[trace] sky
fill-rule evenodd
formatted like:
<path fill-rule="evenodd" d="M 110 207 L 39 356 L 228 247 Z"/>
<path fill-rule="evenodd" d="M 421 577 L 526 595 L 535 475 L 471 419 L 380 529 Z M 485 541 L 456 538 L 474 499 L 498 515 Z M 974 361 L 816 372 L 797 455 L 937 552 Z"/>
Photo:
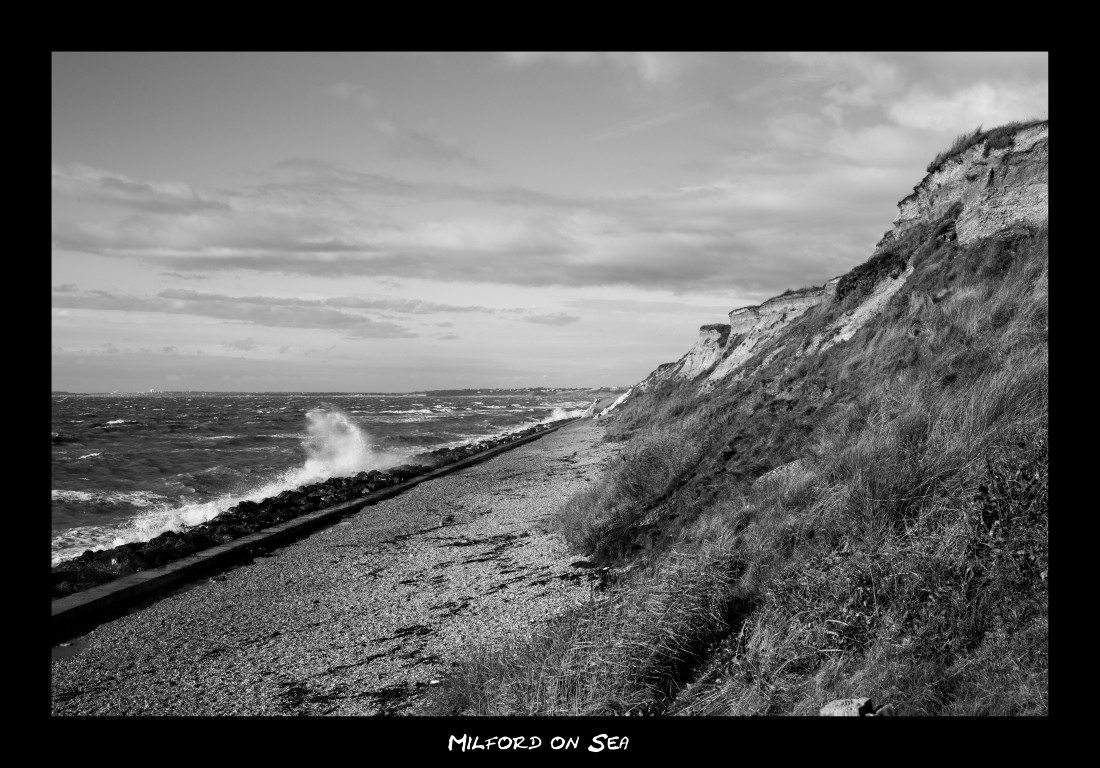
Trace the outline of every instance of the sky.
<path fill-rule="evenodd" d="M 703 326 L 792 288 L 819 285 L 868 259 L 931 159 L 960 133 L 1048 115 L 1047 53 L 586 53 L 54 52 L 52 57 L 51 389 L 75 392 L 141 392 L 152 390 L 401 392 L 455 388 L 628 386 L 689 350 Z"/>

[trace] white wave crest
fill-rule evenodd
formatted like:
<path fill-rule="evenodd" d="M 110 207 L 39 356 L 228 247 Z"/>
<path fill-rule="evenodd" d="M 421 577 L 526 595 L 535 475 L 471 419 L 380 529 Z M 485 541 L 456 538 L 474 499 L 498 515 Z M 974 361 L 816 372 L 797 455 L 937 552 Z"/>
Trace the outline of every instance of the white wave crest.
<path fill-rule="evenodd" d="M 568 409 L 561 407 L 554 407 L 549 416 L 541 420 L 539 423 L 548 423 L 564 419 L 581 417 L 587 414 L 585 409 L 578 408 L 574 409 Z"/>
<path fill-rule="evenodd" d="M 306 458 L 303 466 L 287 470 L 270 482 L 242 493 L 225 494 L 209 501 L 171 507 L 166 497 L 146 492 L 96 494 L 92 492 L 53 490 L 53 498 L 57 500 L 82 501 L 124 500 L 149 509 L 126 524 L 72 529 L 53 540 L 53 564 L 78 555 L 86 549 L 99 549 L 152 539 L 164 532 L 194 526 L 210 520 L 223 511 L 245 500 L 257 501 L 333 477 L 350 476 L 362 471 L 392 466 L 406 460 L 411 454 L 375 449 L 364 432 L 339 410 L 315 409 L 307 412 L 307 434 L 303 442 Z"/>
<path fill-rule="evenodd" d="M 111 505 L 128 504 L 139 507 L 153 507 L 167 500 L 165 496 L 149 491 L 134 491 L 130 492 L 116 491 L 99 491 L 59 490 L 55 489 L 51 491 L 51 501 L 66 502 L 93 503 L 104 505 Z"/>

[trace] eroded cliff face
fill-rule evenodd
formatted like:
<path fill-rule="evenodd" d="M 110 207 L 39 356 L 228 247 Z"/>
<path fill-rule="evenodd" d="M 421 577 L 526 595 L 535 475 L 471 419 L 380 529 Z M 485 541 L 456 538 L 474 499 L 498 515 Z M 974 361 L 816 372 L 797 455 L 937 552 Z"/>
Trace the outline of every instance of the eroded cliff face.
<path fill-rule="evenodd" d="M 835 293 L 837 278 L 822 287 L 773 298 L 757 306 L 736 309 L 730 312 L 730 338 L 722 351 L 722 358 L 707 377 L 708 385 L 712 386 L 738 369 L 754 352 L 761 344 L 774 337 L 810 308 L 832 299 Z"/>
<path fill-rule="evenodd" d="M 887 247 L 905 231 L 921 222 L 940 218 L 956 203 L 962 203 L 962 212 L 956 220 L 956 232 L 960 244 L 966 244 L 1017 225 L 1038 225 L 1046 222 L 1048 213 L 1048 123 L 1043 123 L 1015 133 L 1012 146 L 986 151 L 987 142 L 981 142 L 945 162 L 943 167 L 927 175 L 911 194 L 898 203 L 899 212 L 893 223 L 893 229 L 885 234 L 877 250 Z"/>
<path fill-rule="evenodd" d="M 723 324 L 715 324 L 701 327 L 699 339 L 687 354 L 680 360 L 678 366 L 671 374 L 680 378 L 693 379 L 711 367 L 720 359 L 726 342 L 730 333 L 730 326 Z"/>
<path fill-rule="evenodd" d="M 643 392 L 657 382 L 670 379 L 694 380 L 707 373 L 706 381 L 713 382 L 722 379 L 747 359 L 758 345 L 775 335 L 808 309 L 832 298 L 835 294 L 838 277 L 821 287 L 808 289 L 770 299 L 759 305 L 734 309 L 729 314 L 729 324 L 713 324 L 700 327 L 700 336 L 694 346 L 676 362 L 661 365 L 637 386 Z"/>
<path fill-rule="evenodd" d="M 730 326 L 725 324 L 713 324 L 700 327 L 699 337 L 691 349 L 676 362 L 663 364 L 654 371 L 638 386 L 643 391 L 658 381 L 673 378 L 693 379 L 713 366 L 721 357 L 730 332 Z"/>
<path fill-rule="evenodd" d="M 946 161 L 914 188 L 914 192 L 898 203 L 899 214 L 876 247 L 874 256 L 887 251 L 911 228 L 939 220 L 957 207 L 961 209 L 954 218 L 954 235 L 963 245 L 1018 226 L 1040 226 L 1048 219 L 1048 123 L 1043 123 L 1019 130 L 1009 138 L 1011 145 L 994 149 L 985 139 Z M 696 344 L 678 361 L 661 365 L 634 389 L 643 391 L 663 380 L 701 380 L 706 390 L 732 375 L 740 375 L 744 364 L 767 342 L 778 338 L 788 326 L 812 307 L 836 300 L 839 276 L 818 288 L 804 289 L 770 299 L 757 306 L 734 309 L 729 314 L 729 324 L 703 326 Z M 900 291 L 913 271 L 911 260 L 867 289 L 861 302 L 838 317 L 794 355 L 816 352 L 850 339 L 883 309 L 891 297 Z M 777 346 L 769 359 L 784 349 Z"/>

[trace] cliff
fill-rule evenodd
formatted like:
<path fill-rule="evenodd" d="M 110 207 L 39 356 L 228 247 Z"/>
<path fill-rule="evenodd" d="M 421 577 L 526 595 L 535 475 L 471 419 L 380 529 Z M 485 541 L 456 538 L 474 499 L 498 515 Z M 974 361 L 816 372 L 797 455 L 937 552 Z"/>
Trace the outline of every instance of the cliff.
<path fill-rule="evenodd" d="M 662 364 L 636 386 L 641 391 L 645 391 L 661 381 L 672 380 L 693 380 L 707 374 L 706 380 L 713 383 L 732 373 L 762 341 L 773 337 L 808 309 L 832 299 L 835 294 L 839 276 L 822 286 L 792 291 L 757 305 L 738 308 L 729 312 L 729 324 L 718 323 L 701 326 L 696 344 L 676 362 Z"/>
<path fill-rule="evenodd" d="M 876 250 L 887 248 L 905 232 L 920 222 L 941 218 L 953 205 L 960 204 L 963 210 L 954 221 L 959 242 L 964 245 L 1018 225 L 1034 225 L 1046 222 L 1048 209 L 1048 123 L 1043 121 L 1008 136 L 1001 142 L 981 141 L 943 162 L 942 166 L 927 175 L 911 194 L 898 203 L 899 211 L 892 228 L 884 236 Z M 991 148 L 1004 141 L 1008 145 L 998 148 Z"/>
<path fill-rule="evenodd" d="M 833 299 L 839 278 L 834 278 L 821 287 L 802 290 L 772 298 L 759 305 L 735 309 L 729 313 L 732 343 L 728 343 L 722 351 L 722 358 L 707 378 L 709 387 L 733 373 L 744 363 L 763 342 L 775 337 L 785 328 L 809 309 Z"/>
<path fill-rule="evenodd" d="M 839 699 L 863 714 L 934 715 L 1048 715 L 1049 437 L 1048 261 L 1046 124 L 1031 123 L 966 135 L 934 159 L 914 193 L 901 201 L 894 225 L 867 260 L 819 288 L 798 290 L 730 313 L 729 322 L 706 325 L 686 355 L 653 371 L 605 420 L 605 440 L 624 446 L 603 477 L 564 504 L 550 522 L 585 566 L 601 569 L 602 594 L 529 644 L 463 665 L 464 704 L 483 714 L 808 715 Z M 591 670 L 614 670 L 594 682 Z"/>
<path fill-rule="evenodd" d="M 900 201 L 893 225 L 877 244 L 871 261 L 818 287 L 791 291 L 754 306 L 732 309 L 728 324 L 703 325 L 695 345 L 677 362 L 663 364 L 636 386 L 643 392 L 662 381 L 692 381 L 700 379 L 704 390 L 737 373 L 765 344 L 780 338 L 787 327 L 813 307 L 838 301 L 854 290 L 859 300 L 792 353 L 796 356 L 822 351 L 852 338 L 900 291 L 914 270 L 910 258 L 888 258 L 918 227 L 939 223 L 945 236 L 964 246 L 999 233 L 1046 224 L 1048 215 L 1048 122 L 1042 121 L 959 138 L 967 147 L 953 149 L 932 163 L 929 172 L 912 193 Z M 866 268 L 881 264 L 882 269 Z"/>

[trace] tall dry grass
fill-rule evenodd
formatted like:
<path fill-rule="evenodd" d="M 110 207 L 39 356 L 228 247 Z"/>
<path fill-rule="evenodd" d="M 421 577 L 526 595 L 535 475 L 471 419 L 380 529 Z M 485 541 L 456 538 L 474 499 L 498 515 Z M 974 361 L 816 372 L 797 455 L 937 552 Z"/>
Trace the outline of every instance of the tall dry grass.
<path fill-rule="evenodd" d="M 625 532 L 665 498 L 690 473 L 698 458 L 699 442 L 695 437 L 701 427 L 698 419 L 688 419 L 681 423 L 654 428 L 627 445 L 609 469 L 605 481 L 570 498 L 554 516 L 550 524 L 551 529 L 560 534 L 574 551 L 589 554 L 596 552 L 603 558 L 613 558 L 622 554 L 629 545 L 623 538 Z"/>
<path fill-rule="evenodd" d="M 828 699 L 861 696 L 892 703 L 901 714 L 1045 714 L 1048 710 L 1048 466 L 1047 234 L 1045 230 L 959 248 L 951 242 L 912 241 L 915 272 L 879 318 L 848 341 L 816 356 L 763 367 L 745 380 L 701 398 L 686 390 L 664 392 L 665 401 L 635 404 L 632 441 L 603 483 L 568 501 L 557 518 L 558 530 L 580 552 L 602 552 L 619 563 L 650 562 L 649 567 L 515 646 L 478 649 L 445 686 L 451 711 L 491 714 L 586 714 L 639 711 L 692 715 L 811 714 Z M 637 533 L 672 509 L 683 525 L 668 554 L 633 551 L 623 532 Z M 758 482 L 743 466 L 768 468 L 793 457 L 777 432 L 812 425 L 799 442 L 798 462 Z M 809 405 L 793 402 L 820 389 L 823 381 L 834 394 Z"/>
<path fill-rule="evenodd" d="M 729 540 L 722 540 L 693 553 L 673 553 L 657 568 L 648 570 L 633 579 L 630 588 L 592 596 L 589 601 L 535 631 L 525 642 L 475 648 L 448 680 L 437 707 L 440 713 L 472 715 L 566 715 L 655 714 L 666 704 L 715 638 L 722 637 L 742 606 L 736 585 L 738 566 Z"/>

